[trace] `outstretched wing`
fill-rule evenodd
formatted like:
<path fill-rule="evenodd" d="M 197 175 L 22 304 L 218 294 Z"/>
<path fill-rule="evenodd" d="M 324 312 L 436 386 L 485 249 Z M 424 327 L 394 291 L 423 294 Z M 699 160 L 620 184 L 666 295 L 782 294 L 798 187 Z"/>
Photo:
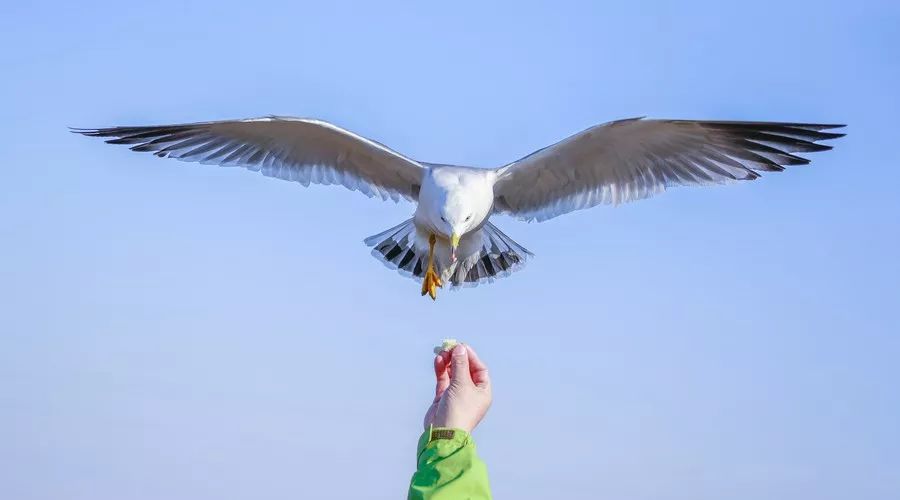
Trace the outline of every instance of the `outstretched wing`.
<path fill-rule="evenodd" d="M 840 137 L 845 134 L 824 132 L 844 125 L 786 123 L 664 120 L 644 120 L 639 118 L 611 122 L 593 127 L 499 169 L 494 189 L 496 210 L 522 219 L 543 221 L 571 211 L 587 208 L 603 203 L 614 204 L 645 198 L 676 185 L 699 185 L 756 179 L 760 172 L 783 171 L 785 166 L 806 164 L 810 161 L 791 153 L 824 151 L 832 148 L 816 142 Z"/>
<path fill-rule="evenodd" d="M 401 196 L 411 200 L 417 199 L 424 169 L 420 164 L 378 143 L 326 122 L 317 120 L 285 117 L 266 117 L 262 118 L 157 126 L 119 127 L 95 129 L 72 129 L 77 133 L 88 136 L 109 138 L 106 143 L 131 145 L 131 150 L 187 161 L 242 167 L 270 176 L 304 184 L 339 184 L 367 195 L 396 200 Z"/>

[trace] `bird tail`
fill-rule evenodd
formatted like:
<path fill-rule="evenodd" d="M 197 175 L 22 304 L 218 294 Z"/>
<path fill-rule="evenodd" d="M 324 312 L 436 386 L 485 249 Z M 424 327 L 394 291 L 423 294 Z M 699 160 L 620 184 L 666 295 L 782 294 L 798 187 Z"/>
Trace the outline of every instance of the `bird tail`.
<path fill-rule="evenodd" d="M 396 269 L 402 274 L 416 278 L 423 278 L 427 264 L 427 253 L 419 252 L 415 245 L 416 229 L 411 218 L 400 224 L 375 235 L 368 237 L 364 241 L 367 246 L 373 247 L 372 254 L 389 268 Z"/>
<path fill-rule="evenodd" d="M 453 286 L 473 287 L 483 283 L 491 283 L 499 278 L 505 277 L 522 268 L 528 258 L 534 256 L 531 252 L 513 240 L 489 221 L 481 229 L 472 236 L 477 237 L 480 232 L 480 245 L 469 257 L 461 257 L 459 262 L 450 271 L 449 280 Z"/>
<path fill-rule="evenodd" d="M 443 279 L 454 287 L 470 287 L 504 277 L 521 268 L 532 253 L 516 242 L 488 221 L 480 230 L 470 235 L 474 239 L 471 253 L 467 256 L 461 256 L 458 262 L 447 267 L 442 265 L 442 259 L 436 259 L 435 263 Z M 402 274 L 412 278 L 423 278 L 428 260 L 427 250 L 416 245 L 417 230 L 411 218 L 398 225 L 364 240 L 368 246 L 373 247 L 372 254 L 389 268 L 398 270 Z"/>

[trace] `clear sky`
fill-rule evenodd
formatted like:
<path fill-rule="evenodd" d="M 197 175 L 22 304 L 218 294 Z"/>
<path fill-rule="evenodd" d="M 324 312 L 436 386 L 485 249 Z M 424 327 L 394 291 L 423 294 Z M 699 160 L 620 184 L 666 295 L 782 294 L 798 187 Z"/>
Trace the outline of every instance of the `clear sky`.
<path fill-rule="evenodd" d="M 393 499 L 405 496 L 423 413 L 431 397 L 431 347 L 444 336 L 472 342 L 492 369 L 495 405 L 475 435 L 497 498 L 748 500 L 900 499 L 900 285 L 899 120 L 900 110 L 900 8 L 897 2 L 627 2 L 428 2 L 161 2 L 14 2 L 4 6 L 0 24 L 2 178 L 0 200 L 0 498 L 20 500 Z M 676 189 L 647 201 L 579 212 L 537 225 L 499 217 L 497 225 L 537 255 L 524 271 L 491 285 L 422 300 L 416 283 L 387 270 L 369 255 L 361 240 L 409 217 L 413 205 L 374 201 L 338 187 L 304 187 L 245 171 L 162 160 L 66 132 L 66 127 L 169 123 L 258 116 L 267 113 L 325 118 L 422 160 L 496 167 L 598 122 L 633 116 L 849 123 L 848 136 L 806 166 L 730 187 Z"/>

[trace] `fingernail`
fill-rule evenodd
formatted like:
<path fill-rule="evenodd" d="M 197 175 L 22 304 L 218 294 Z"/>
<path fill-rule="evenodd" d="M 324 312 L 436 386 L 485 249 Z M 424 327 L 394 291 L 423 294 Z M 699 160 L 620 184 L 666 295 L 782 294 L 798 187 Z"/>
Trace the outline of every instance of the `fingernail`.
<path fill-rule="evenodd" d="M 467 355 L 467 351 L 465 345 L 461 344 L 454 349 L 453 354 L 455 356 L 465 356 Z"/>

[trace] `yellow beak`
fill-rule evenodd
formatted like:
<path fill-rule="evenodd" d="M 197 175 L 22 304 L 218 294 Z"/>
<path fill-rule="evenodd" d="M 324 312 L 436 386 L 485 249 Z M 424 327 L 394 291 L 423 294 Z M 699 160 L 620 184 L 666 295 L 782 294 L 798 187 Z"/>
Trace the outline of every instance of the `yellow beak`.
<path fill-rule="evenodd" d="M 459 244 L 460 236 L 454 232 L 451 237 L 451 263 L 455 263 L 457 259 L 457 255 L 456 252 Z"/>

